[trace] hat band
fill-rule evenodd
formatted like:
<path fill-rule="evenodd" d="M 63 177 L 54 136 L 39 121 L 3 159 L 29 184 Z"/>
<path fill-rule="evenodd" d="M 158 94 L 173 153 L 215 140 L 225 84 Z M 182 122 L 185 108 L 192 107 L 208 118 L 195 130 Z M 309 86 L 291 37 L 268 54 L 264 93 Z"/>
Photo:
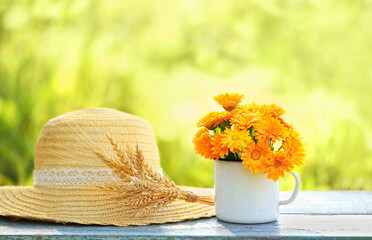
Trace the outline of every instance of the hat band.
<path fill-rule="evenodd" d="M 94 185 L 106 183 L 111 182 L 119 181 L 119 178 L 115 175 L 111 169 L 78 169 L 48 169 L 34 170 L 33 174 L 34 186 L 41 186 L 62 185 L 66 186 L 71 185 Z"/>

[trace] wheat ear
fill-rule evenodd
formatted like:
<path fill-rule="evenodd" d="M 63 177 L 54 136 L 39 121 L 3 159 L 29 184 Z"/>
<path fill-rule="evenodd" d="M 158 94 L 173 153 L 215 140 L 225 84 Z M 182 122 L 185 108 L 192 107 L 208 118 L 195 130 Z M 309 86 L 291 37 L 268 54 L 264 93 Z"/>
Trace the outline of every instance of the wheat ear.
<path fill-rule="evenodd" d="M 185 191 L 181 189 L 169 178 L 163 173 L 151 167 L 149 163 L 145 159 L 142 151 L 137 144 L 135 149 L 130 148 L 127 146 L 121 147 L 111 136 L 106 135 L 112 147 L 115 152 L 115 156 L 111 156 L 103 151 L 94 151 L 120 179 L 120 183 L 113 185 L 103 186 L 105 189 L 115 193 L 115 199 L 119 200 L 123 200 L 124 204 L 130 206 L 139 210 L 139 214 L 145 214 L 158 208 L 169 204 L 178 199 L 188 202 L 196 202 L 214 206 L 214 199 L 210 196 L 198 196 L 191 192 Z"/>

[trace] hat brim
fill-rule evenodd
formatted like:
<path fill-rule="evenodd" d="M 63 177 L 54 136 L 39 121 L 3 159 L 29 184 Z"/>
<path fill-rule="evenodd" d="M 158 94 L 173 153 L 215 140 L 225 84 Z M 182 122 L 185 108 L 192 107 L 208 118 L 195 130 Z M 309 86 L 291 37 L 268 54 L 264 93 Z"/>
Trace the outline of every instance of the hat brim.
<path fill-rule="evenodd" d="M 165 206 L 159 208 L 154 212 L 139 215 L 137 210 L 132 207 L 125 206 L 119 201 L 115 199 L 110 195 L 99 193 L 96 188 L 90 187 L 83 188 L 79 187 L 68 187 L 64 186 L 56 187 L 23 186 L 17 187 L 0 187 L 0 215 L 17 218 L 68 223 L 111 225 L 123 226 L 134 225 L 145 225 L 157 223 L 176 222 L 181 221 L 215 216 L 215 207 L 199 203 L 191 203 L 181 200 L 177 200 Z M 213 189 L 182 187 L 185 190 L 194 192 L 195 194 L 213 197 Z"/>

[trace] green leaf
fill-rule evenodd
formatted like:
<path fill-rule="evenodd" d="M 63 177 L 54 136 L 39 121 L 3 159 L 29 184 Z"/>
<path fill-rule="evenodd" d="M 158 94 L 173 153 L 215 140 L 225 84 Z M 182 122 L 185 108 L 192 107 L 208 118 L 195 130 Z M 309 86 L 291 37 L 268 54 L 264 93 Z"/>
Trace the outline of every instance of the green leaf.
<path fill-rule="evenodd" d="M 215 130 L 217 133 L 221 135 L 222 132 L 220 127 L 217 127 Z"/>

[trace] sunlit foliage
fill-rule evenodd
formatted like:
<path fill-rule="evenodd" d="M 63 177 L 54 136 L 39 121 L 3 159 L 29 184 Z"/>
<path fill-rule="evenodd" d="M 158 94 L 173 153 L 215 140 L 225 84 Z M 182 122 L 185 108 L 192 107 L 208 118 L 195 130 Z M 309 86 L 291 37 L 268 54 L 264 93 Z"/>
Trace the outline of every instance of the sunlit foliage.
<path fill-rule="evenodd" d="M 321 0 L 251 1 L 247 0 L 227 1 L 196 0 L 108 1 L 83 0 L 79 1 L 23 0 L 0 0 L 0 184 L 32 184 L 32 176 L 34 148 L 39 131 L 50 118 L 72 110 L 97 106 L 114 108 L 144 117 L 152 123 L 157 137 L 164 169 L 177 184 L 205 187 L 213 187 L 213 161 L 203 159 L 194 153 L 192 141 L 197 121 L 214 107 L 212 97 L 223 92 L 237 92 L 245 95 L 248 102 L 254 101 L 260 104 L 278 104 L 288 111 L 284 116 L 302 135 L 307 155 L 305 166 L 298 170 L 302 180 L 302 189 L 372 189 L 372 142 L 368 140 L 372 134 L 372 64 L 372 1 Z M 283 187 L 288 189 L 292 183 L 284 181 Z"/>

